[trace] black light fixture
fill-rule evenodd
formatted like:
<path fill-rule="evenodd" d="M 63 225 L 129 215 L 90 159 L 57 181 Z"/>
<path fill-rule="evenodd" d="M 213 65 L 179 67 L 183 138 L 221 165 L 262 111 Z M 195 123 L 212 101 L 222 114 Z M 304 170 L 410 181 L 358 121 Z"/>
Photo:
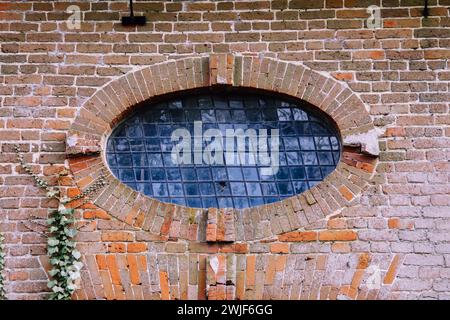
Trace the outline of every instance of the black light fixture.
<path fill-rule="evenodd" d="M 146 23 L 146 17 L 144 16 L 134 16 L 133 5 L 133 0 L 130 0 L 130 16 L 126 16 L 122 17 L 122 25 L 127 26 L 145 25 Z"/>
<path fill-rule="evenodd" d="M 428 6 L 428 0 L 425 0 L 425 2 L 423 12 L 423 16 L 426 18 L 428 18 L 429 13 Z"/>

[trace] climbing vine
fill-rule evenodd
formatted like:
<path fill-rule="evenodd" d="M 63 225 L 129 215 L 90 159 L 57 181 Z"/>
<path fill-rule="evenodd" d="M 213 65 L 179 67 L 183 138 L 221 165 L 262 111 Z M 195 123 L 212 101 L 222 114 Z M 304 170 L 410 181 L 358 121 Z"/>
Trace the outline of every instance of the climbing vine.
<path fill-rule="evenodd" d="M 0 233 L 0 300 L 6 300 L 6 292 L 4 286 L 5 279 L 4 275 L 5 257 L 6 255 L 5 250 L 4 239 L 5 241 L 3 234 Z"/>
<path fill-rule="evenodd" d="M 103 174 L 88 188 L 78 195 L 72 198 L 63 195 L 60 186 L 51 186 L 32 171 L 32 167 L 24 161 L 24 157 L 20 152 L 19 146 L 15 146 L 15 150 L 17 154 L 17 158 L 21 166 L 34 180 L 36 185 L 46 191 L 46 198 L 58 200 L 59 205 L 57 210 L 50 210 L 47 222 L 48 227 L 47 244 L 47 252 L 52 269 L 48 272 L 52 279 L 48 282 L 48 286 L 51 290 L 50 300 L 69 300 L 77 288 L 76 282 L 81 278 L 80 272 L 83 266 L 81 260 L 81 253 L 76 250 L 74 238 L 78 230 L 74 226 L 75 219 L 74 218 L 75 209 L 89 201 L 89 196 L 103 188 L 107 184 Z M 63 170 L 59 175 L 60 177 L 68 174 L 67 170 Z M 80 203 L 75 203 L 76 200 L 84 200 Z"/>

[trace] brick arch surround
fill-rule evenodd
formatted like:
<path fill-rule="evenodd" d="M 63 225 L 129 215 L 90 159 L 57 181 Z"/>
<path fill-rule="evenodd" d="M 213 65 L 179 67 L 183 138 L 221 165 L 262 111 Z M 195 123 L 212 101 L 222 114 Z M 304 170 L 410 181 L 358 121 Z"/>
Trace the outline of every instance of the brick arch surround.
<path fill-rule="evenodd" d="M 67 137 L 67 151 L 71 170 L 77 185 L 75 193 L 88 187 L 103 171 L 108 181 L 108 186 L 93 197 L 82 217 L 94 226 L 81 234 L 91 240 L 78 242 L 85 264 L 80 288 L 74 296 L 80 299 L 334 299 L 374 299 L 388 296 L 398 268 L 402 261 L 401 255 L 369 253 L 366 247 L 360 245 L 354 218 L 368 213 L 359 199 L 367 187 L 377 183 L 376 169 L 378 150 L 377 135 L 371 119 L 362 101 L 346 85 L 300 64 L 255 56 L 239 56 L 227 53 L 162 62 L 127 74 L 103 87 L 82 105 Z M 219 84 L 275 91 L 302 99 L 318 107 L 332 117 L 339 127 L 344 143 L 343 155 L 336 169 L 323 181 L 308 191 L 276 203 L 242 210 L 226 209 L 195 209 L 161 202 L 134 191 L 116 179 L 110 172 L 102 156 L 105 139 L 115 125 L 137 104 L 158 95 Z M 378 287 L 367 286 L 367 281 L 382 281 Z"/>

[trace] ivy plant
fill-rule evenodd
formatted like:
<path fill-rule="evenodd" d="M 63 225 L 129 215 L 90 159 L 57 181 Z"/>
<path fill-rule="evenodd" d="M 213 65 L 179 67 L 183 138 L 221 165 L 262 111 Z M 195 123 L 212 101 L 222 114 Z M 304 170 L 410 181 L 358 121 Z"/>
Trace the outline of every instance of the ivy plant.
<path fill-rule="evenodd" d="M 80 272 L 83 266 L 81 259 L 81 253 L 76 250 L 74 239 L 78 230 L 74 226 L 74 217 L 75 209 L 86 203 L 89 199 L 89 195 L 98 191 L 106 185 L 106 180 L 102 174 L 91 186 L 75 197 L 71 198 L 63 196 L 59 186 L 51 186 L 32 171 L 32 167 L 24 161 L 24 157 L 20 152 L 19 146 L 15 146 L 15 150 L 17 154 L 17 158 L 21 166 L 34 180 L 36 185 L 46 191 L 46 197 L 50 199 L 57 199 L 59 203 L 57 210 L 51 210 L 47 221 L 48 229 L 47 252 L 52 269 L 48 272 L 51 278 L 48 283 L 48 287 L 51 289 L 50 300 L 69 300 L 77 288 L 76 282 L 81 278 Z M 76 200 L 84 199 L 81 203 L 76 206 L 71 205 Z M 67 170 L 63 170 L 59 175 L 68 175 Z"/>
<path fill-rule="evenodd" d="M 0 300 L 6 300 L 6 293 L 4 285 L 5 285 L 5 278 L 4 274 L 5 260 L 6 253 L 5 252 L 5 246 L 4 242 L 5 238 L 4 238 L 3 234 L 0 233 Z"/>

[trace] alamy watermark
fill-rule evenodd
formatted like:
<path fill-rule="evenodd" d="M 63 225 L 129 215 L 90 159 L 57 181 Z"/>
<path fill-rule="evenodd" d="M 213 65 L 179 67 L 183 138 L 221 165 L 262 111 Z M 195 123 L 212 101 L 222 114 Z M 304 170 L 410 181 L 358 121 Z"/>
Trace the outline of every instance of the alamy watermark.
<path fill-rule="evenodd" d="M 279 129 L 270 129 L 270 135 L 267 129 L 225 129 L 225 136 L 221 130 L 212 128 L 203 132 L 203 123 L 195 120 L 194 125 L 193 136 L 187 128 L 179 128 L 173 131 L 171 137 L 172 142 L 177 143 L 172 147 L 171 158 L 173 163 L 178 165 L 187 164 L 194 164 L 223 165 L 260 166 L 260 174 L 264 176 L 277 175 L 279 168 Z"/>

